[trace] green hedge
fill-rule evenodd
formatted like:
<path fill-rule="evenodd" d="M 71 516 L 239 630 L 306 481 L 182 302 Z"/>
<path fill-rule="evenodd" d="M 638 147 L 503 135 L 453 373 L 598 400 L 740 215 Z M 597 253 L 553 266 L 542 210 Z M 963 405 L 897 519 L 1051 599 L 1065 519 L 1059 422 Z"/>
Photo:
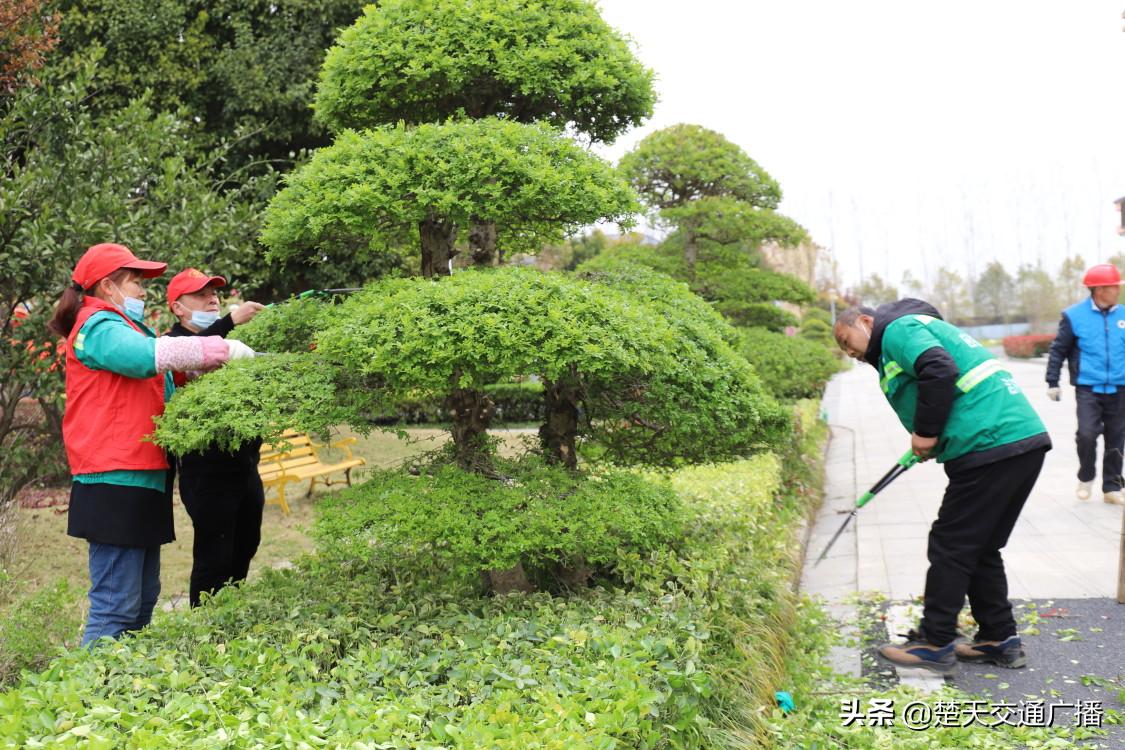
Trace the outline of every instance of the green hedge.
<path fill-rule="evenodd" d="M 18 747 L 213 747 L 496 748 L 690 748 L 726 746 L 732 734 L 765 743 L 797 604 L 792 584 L 800 560 L 795 531 L 811 496 L 781 493 L 782 462 L 769 453 L 748 460 L 679 470 L 666 478 L 684 506 L 683 533 L 655 550 L 622 552 L 616 562 L 620 577 L 566 598 L 544 594 L 480 598 L 435 568 L 430 575 L 413 574 L 403 567 L 323 556 L 286 571 L 268 570 L 253 584 L 225 589 L 204 607 L 189 612 L 159 613 L 150 628 L 90 653 L 79 650 L 63 654 L 43 673 L 26 675 L 18 687 L 0 695 L 0 739 Z M 804 431 L 806 453 L 783 473 L 807 471 L 805 458 L 819 454 L 811 433 Z M 802 408 L 806 428 L 814 423 L 815 403 Z"/>
<path fill-rule="evenodd" d="M 740 330 L 741 338 L 739 351 L 754 367 L 762 381 L 776 397 L 789 399 L 818 398 L 822 395 L 826 383 L 840 368 L 840 361 L 821 342 L 794 336 L 789 336 L 758 328 Z"/>
<path fill-rule="evenodd" d="M 492 469 L 503 476 L 502 481 L 446 465 L 413 476 L 401 470 L 376 473 L 365 484 L 324 498 L 320 504 L 316 535 L 323 555 L 339 560 L 368 560 L 391 571 L 433 573 L 437 568 L 470 584 L 482 571 L 507 569 L 521 563 L 529 571 L 549 576 L 556 565 L 613 569 L 620 554 L 631 552 L 643 553 L 668 545 L 681 535 L 683 514 L 678 497 L 666 483 L 646 479 L 633 472 L 603 469 L 592 473 L 573 472 L 527 459 L 518 462 L 497 460 Z"/>

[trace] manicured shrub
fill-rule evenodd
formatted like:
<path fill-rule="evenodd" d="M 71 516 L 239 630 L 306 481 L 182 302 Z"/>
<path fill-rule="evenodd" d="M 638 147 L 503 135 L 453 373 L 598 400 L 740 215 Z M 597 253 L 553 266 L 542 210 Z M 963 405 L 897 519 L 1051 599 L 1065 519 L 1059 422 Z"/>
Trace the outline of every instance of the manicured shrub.
<path fill-rule="evenodd" d="M 812 317 L 802 321 L 799 334 L 802 338 L 828 345 L 834 345 L 834 340 L 831 325 L 818 318 Z"/>
<path fill-rule="evenodd" d="M 667 483 L 614 469 L 585 475 L 527 460 L 519 463 L 503 462 L 494 467 L 503 477 L 491 478 L 446 464 L 415 476 L 399 471 L 376 473 L 367 483 L 321 500 L 316 535 L 325 554 L 344 560 L 370 560 L 387 569 L 433 571 L 474 581 L 482 570 L 503 570 L 522 564 L 526 571 L 548 576 L 560 566 L 611 569 L 622 552 L 646 553 L 679 537 L 682 525 L 681 504 Z"/>
<path fill-rule="evenodd" d="M 275 354 L 231 363 L 190 383 L 167 403 L 164 414 L 156 419 L 155 441 L 174 454 L 203 449 L 211 443 L 230 450 L 255 439 L 270 440 L 290 428 L 325 436 L 331 427 L 349 422 L 363 428 L 366 424 L 355 415 L 374 411 L 380 404 L 362 379 L 333 367 L 314 352 L 302 354 Z"/>
<path fill-rule="evenodd" d="M 1009 336 L 1003 338 L 1002 343 L 1005 354 L 1013 358 L 1030 358 L 1040 356 L 1048 352 L 1055 337 L 1055 334 L 1033 334 L 1031 335 Z"/>
<path fill-rule="evenodd" d="M 296 353 L 307 352 L 315 347 L 315 334 L 326 325 L 334 307 L 330 302 L 311 297 L 303 299 L 298 298 L 279 303 L 262 311 L 249 322 L 235 328 L 230 337 L 240 340 L 259 352 L 278 353 Z"/>
<path fill-rule="evenodd" d="M 823 344 L 804 338 L 786 335 L 759 328 L 741 329 L 739 351 L 754 367 L 759 376 L 775 397 L 788 399 L 819 398 L 827 382 L 839 369 L 839 362 Z"/>

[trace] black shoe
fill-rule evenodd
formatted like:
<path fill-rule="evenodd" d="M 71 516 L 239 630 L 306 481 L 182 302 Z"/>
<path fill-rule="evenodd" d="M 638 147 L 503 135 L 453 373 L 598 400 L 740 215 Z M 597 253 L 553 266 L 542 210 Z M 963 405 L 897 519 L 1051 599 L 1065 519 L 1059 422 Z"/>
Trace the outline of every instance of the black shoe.
<path fill-rule="evenodd" d="M 1002 667 L 1016 669 L 1024 667 L 1027 663 L 1027 657 L 1023 649 L 1021 639 L 1017 634 L 1001 641 L 963 641 L 956 644 L 955 651 L 957 659 L 970 663 L 984 663 L 997 665 Z"/>

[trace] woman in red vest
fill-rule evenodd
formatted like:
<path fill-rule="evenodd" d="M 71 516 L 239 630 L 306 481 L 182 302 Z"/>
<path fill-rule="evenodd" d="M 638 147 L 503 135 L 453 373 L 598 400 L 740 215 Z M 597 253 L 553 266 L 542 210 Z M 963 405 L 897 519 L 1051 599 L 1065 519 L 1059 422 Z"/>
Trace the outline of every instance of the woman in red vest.
<path fill-rule="evenodd" d="M 171 371 L 210 371 L 228 360 L 253 356 L 253 351 L 239 342 L 218 337 L 158 338 L 143 322 L 143 279 L 161 276 L 167 264 L 139 260 L 123 245 L 107 243 L 90 247 L 77 264 L 49 326 L 66 340 L 66 405 L 62 432 L 73 479 L 67 534 L 89 541 L 90 609 L 82 646 L 105 636 L 114 638 L 148 624 L 160 590 L 159 570 L 160 546 L 174 540 L 171 492 L 173 475 L 163 450 L 146 439 L 154 430 L 153 418 L 163 412 L 165 402 L 173 391 Z"/>

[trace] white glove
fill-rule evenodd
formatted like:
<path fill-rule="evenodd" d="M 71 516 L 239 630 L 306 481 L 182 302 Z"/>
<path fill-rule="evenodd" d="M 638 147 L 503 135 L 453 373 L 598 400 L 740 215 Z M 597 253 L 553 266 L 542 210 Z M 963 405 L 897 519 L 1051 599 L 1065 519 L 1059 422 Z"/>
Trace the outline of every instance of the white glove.
<path fill-rule="evenodd" d="M 1061 400 L 1061 395 L 1059 387 L 1049 387 L 1047 390 L 1047 397 L 1051 400 L 1057 402 Z"/>
<path fill-rule="evenodd" d="M 229 353 L 229 360 L 246 359 L 255 357 L 255 351 L 241 341 L 231 339 L 226 341 Z"/>

